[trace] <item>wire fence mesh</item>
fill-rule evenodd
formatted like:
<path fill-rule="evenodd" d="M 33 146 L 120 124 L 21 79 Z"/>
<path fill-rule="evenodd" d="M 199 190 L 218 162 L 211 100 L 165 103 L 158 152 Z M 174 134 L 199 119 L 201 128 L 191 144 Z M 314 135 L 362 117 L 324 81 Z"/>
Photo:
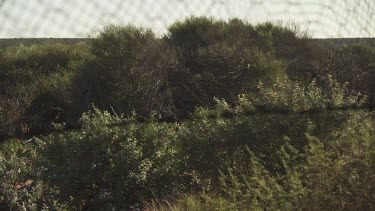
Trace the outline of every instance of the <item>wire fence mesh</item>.
<path fill-rule="evenodd" d="M 94 31 L 100 26 L 109 22 L 127 24 L 129 23 L 153 28 L 157 33 L 164 33 L 168 25 L 187 16 L 211 16 L 217 18 L 225 19 L 237 17 L 252 23 L 257 23 L 266 21 L 279 22 L 291 21 L 297 23 L 304 29 L 308 29 L 313 37 L 375 37 L 375 0 L 369 0 L 114 0 L 110 1 L 96 0 L 14 0 L 0 0 L 0 38 L 29 37 L 85 37 Z"/>

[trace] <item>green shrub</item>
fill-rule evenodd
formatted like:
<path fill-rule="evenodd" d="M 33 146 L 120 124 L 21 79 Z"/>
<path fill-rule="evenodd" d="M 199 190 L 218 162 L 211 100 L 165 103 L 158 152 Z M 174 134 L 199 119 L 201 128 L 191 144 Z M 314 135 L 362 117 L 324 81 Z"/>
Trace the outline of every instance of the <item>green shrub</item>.
<path fill-rule="evenodd" d="M 375 66 L 375 48 L 373 47 L 367 46 L 363 44 L 354 44 L 350 45 L 346 45 L 339 49 L 340 53 L 348 55 L 359 65 L 359 67 L 365 71 L 369 68 Z"/>
<path fill-rule="evenodd" d="M 303 208 L 310 208 L 309 199 L 319 202 L 313 209 L 338 206 L 335 200 L 347 200 L 350 195 L 341 196 L 333 193 L 324 201 L 319 193 L 328 194 L 345 175 L 342 171 L 357 173 L 355 164 L 347 166 L 352 160 L 353 156 L 359 156 L 355 163 L 361 163 L 358 167 L 360 172 L 367 170 L 364 178 L 368 183 L 371 179 L 373 149 L 373 120 L 369 112 L 347 111 L 343 110 L 312 113 L 289 112 L 285 113 L 264 113 L 253 105 L 253 101 L 241 97 L 237 106 L 233 107 L 219 99 L 214 109 L 199 108 L 190 119 L 177 123 L 163 123 L 153 119 L 142 122 L 137 121 L 137 116 L 129 117 L 112 115 L 95 109 L 83 115 L 80 121 L 82 129 L 75 131 L 64 131 L 48 135 L 36 140 L 44 144 L 39 148 L 38 163 L 35 159 L 30 161 L 40 173 L 33 180 L 45 184 L 46 191 L 55 186 L 58 193 L 59 204 L 66 204 L 68 209 L 89 209 L 94 208 L 113 209 L 127 209 L 132 204 L 155 197 L 160 198 L 172 196 L 177 192 L 187 193 L 199 190 L 202 186 L 207 190 L 206 194 L 200 195 L 176 203 L 186 203 L 194 208 L 253 209 L 286 209 L 297 206 Z M 357 192 L 366 182 L 362 181 L 351 186 L 342 180 L 341 186 Z M 349 204 L 349 198 L 345 206 L 362 207 L 372 206 L 370 200 L 365 199 L 357 204 Z M 363 197 L 370 195 L 371 187 L 363 191 Z M 317 172 L 321 172 L 322 181 L 315 181 Z M 328 180 L 335 174 L 335 181 Z M 365 149 L 371 152 L 363 154 Z M 36 192 L 31 196 L 39 196 Z M 43 166 L 48 168 L 40 171 Z M 219 174 L 220 169 L 224 174 Z"/>
<path fill-rule="evenodd" d="M 267 111 L 302 112 L 308 112 L 320 110 L 321 111 L 328 109 L 343 109 L 362 108 L 365 103 L 365 99 L 364 96 L 348 89 L 348 83 L 340 84 L 329 75 L 326 77 L 325 87 L 318 86 L 314 80 L 305 87 L 300 83 L 291 80 L 286 77 L 279 79 L 279 77 L 273 85 L 265 85 L 261 82 L 258 83 L 259 92 L 256 94 L 249 94 L 247 98 L 252 99 L 252 104 L 260 109 Z"/>
<path fill-rule="evenodd" d="M 190 56 L 194 58 L 194 54 L 197 53 L 198 48 L 204 48 L 219 42 L 224 41 L 225 23 L 224 21 L 218 21 L 211 18 L 199 17 L 191 17 L 181 21 L 177 22 L 171 25 L 168 29 L 168 33 L 165 38 L 171 41 L 174 46 L 181 48 L 183 55 L 187 57 L 186 59 L 191 59 Z"/>
<path fill-rule="evenodd" d="M 349 61 L 351 65 L 347 68 L 341 68 L 346 71 L 340 70 L 341 80 L 351 81 L 352 89 L 360 91 L 368 96 L 367 101 L 369 107 L 374 109 L 375 105 L 375 58 L 375 48 L 361 44 L 353 44 L 355 45 L 350 45 L 340 48 L 338 52 L 343 55 L 345 59 Z"/>
<path fill-rule="evenodd" d="M 76 69 L 89 60 L 91 56 L 87 44 L 81 43 L 75 45 L 59 44 L 32 45 L 28 47 L 22 46 L 8 48 L 1 52 L 1 59 L 0 64 L 3 68 L 0 71 L 0 136 L 34 134 L 51 129 L 51 122 L 66 122 L 71 113 L 70 109 L 72 101 L 71 90 L 71 80 L 76 73 Z"/>
<path fill-rule="evenodd" d="M 1 96 L 0 107 L 1 115 L 2 135 L 12 135 L 33 134 L 49 130 L 52 122 L 66 122 L 69 111 L 72 98 L 70 90 L 70 84 L 74 74 L 73 72 L 61 71 L 60 72 L 52 73 L 48 76 L 34 76 L 28 80 L 34 80 L 27 84 L 17 83 L 13 85 L 9 85 L 6 89 L 6 95 Z"/>
<path fill-rule="evenodd" d="M 46 161 L 44 165 L 49 166 L 47 175 L 52 183 L 60 187 L 62 196 L 70 205 L 78 207 L 95 208 L 101 207 L 106 209 L 119 208 L 127 209 L 133 203 L 137 202 L 143 197 L 149 197 L 153 194 L 160 195 L 171 193 L 176 185 L 174 181 L 176 172 L 175 167 L 175 150 L 173 146 L 176 139 L 174 127 L 167 124 L 154 122 L 136 123 L 134 119 L 128 119 L 112 116 L 107 112 L 102 112 L 96 109 L 94 111 L 84 114 L 80 121 L 83 127 L 81 131 L 51 135 L 44 138 L 46 142 L 45 155 Z"/>
<path fill-rule="evenodd" d="M 175 100 L 175 105 L 181 116 L 186 116 L 197 106 L 201 106 L 210 107 L 214 105 L 213 97 L 223 98 L 229 103 L 233 105 L 236 99 L 238 94 L 256 92 L 256 85 L 261 79 L 265 83 L 273 84 L 278 77 L 283 77 L 288 63 L 282 59 L 278 59 L 273 52 L 276 45 L 271 43 L 268 49 L 264 49 L 265 45 L 264 43 L 273 40 L 269 37 L 265 37 L 260 34 L 264 33 L 256 30 L 261 26 L 254 27 L 237 19 L 232 19 L 227 22 L 201 17 L 192 17 L 183 21 L 177 22 L 169 27 L 168 34 L 163 38 L 177 48 L 179 62 L 184 66 L 184 69 L 172 73 L 170 79 L 173 90 L 172 94 Z M 267 25 L 274 27 L 271 23 Z M 294 37 L 296 41 L 298 37 Z"/>
<path fill-rule="evenodd" d="M 61 204 L 58 195 L 58 190 L 48 184 L 44 183 L 41 177 L 45 171 L 46 167 L 40 165 L 39 160 L 41 158 L 36 147 L 16 139 L 11 139 L 1 143 L 0 152 L 0 209 L 5 210 L 39 210 L 62 209 L 66 206 Z"/>
<path fill-rule="evenodd" d="M 14 138 L 9 138 L 11 139 L 4 140 L 4 141 L 0 143 L 0 151 L 3 155 L 5 157 L 10 158 L 14 157 L 21 156 L 27 151 L 27 147 L 23 144 L 21 140 Z"/>
<path fill-rule="evenodd" d="M 141 115 L 149 116 L 153 111 L 167 115 L 173 115 L 173 106 L 170 102 L 170 89 L 167 83 L 167 73 L 179 68 L 174 50 L 162 40 L 157 39 L 152 31 L 148 29 L 139 28 L 132 26 L 125 26 L 109 25 L 102 30 L 92 42 L 92 49 L 95 59 L 84 67 L 76 79 L 73 87 L 77 100 L 77 105 L 83 108 L 80 110 L 87 111 L 91 102 L 103 109 L 109 109 L 112 107 L 117 113 L 130 113 L 134 109 Z"/>
<path fill-rule="evenodd" d="M 295 148 L 288 140 L 275 152 L 282 166 L 282 171 L 269 170 L 267 161 L 256 155 L 258 150 L 248 148 L 249 156 L 244 170 L 240 171 L 233 165 L 220 173 L 220 185 L 206 185 L 203 192 L 155 204 L 156 203 L 145 202 L 146 209 L 155 210 L 178 210 L 182 208 L 189 210 L 288 210 L 292 209 L 303 210 L 368 210 L 374 207 L 374 150 L 374 120 L 367 112 L 355 112 L 346 114 L 351 117 L 342 125 L 333 129 L 328 136 L 319 138 L 309 134 L 315 126 L 311 125 L 305 130 L 299 130 L 304 132 L 308 142 L 302 151 Z"/>
<path fill-rule="evenodd" d="M 170 194 L 176 189 L 193 190 L 201 186 L 214 187 L 221 181 L 218 170 L 230 167 L 238 173 L 247 172 L 246 164 L 249 157 L 246 148 L 247 146 L 264 165 L 265 170 L 274 175 L 283 171 L 282 162 L 277 151 L 286 144 L 290 144 L 298 151 L 302 151 L 310 142 L 303 131 L 308 131 L 311 135 L 321 138 L 329 137 L 333 130 L 342 127 L 351 116 L 349 111 L 341 110 L 356 104 L 356 95 L 344 96 L 345 90 L 332 80 L 332 92 L 326 93 L 313 84 L 305 91 L 296 83 L 285 78 L 276 85 L 269 87 L 259 86 L 258 95 L 247 98 L 241 95 L 236 106 L 232 106 L 225 101 L 216 99 L 216 105 L 212 110 L 200 106 L 189 119 L 178 123 L 162 123 L 152 119 L 137 123 L 138 116 L 128 117 L 111 115 L 107 112 L 102 112 L 97 109 L 83 115 L 80 121 L 83 130 L 53 134 L 43 138 L 47 143 L 45 150 L 46 166 L 53 166 L 48 174 L 53 183 L 60 187 L 65 199 L 75 206 L 112 206 L 117 207 L 121 204 L 127 206 L 140 200 L 139 194 L 146 198 L 158 193 L 160 197 Z M 339 110 L 325 110 L 329 105 Z"/>

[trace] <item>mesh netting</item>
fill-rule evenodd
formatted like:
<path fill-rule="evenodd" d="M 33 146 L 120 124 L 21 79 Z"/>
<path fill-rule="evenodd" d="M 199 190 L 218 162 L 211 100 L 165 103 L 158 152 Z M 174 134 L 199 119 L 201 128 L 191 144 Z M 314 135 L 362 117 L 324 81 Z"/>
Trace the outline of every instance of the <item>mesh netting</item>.
<path fill-rule="evenodd" d="M 375 37 L 375 0 L 369 0 L 114 0 L 110 1 L 94 0 L 0 0 L 0 38 L 27 37 L 85 37 L 94 31 L 100 26 L 109 22 L 125 24 L 129 23 L 149 27 L 161 34 L 165 32 L 167 26 L 173 22 L 188 16 L 210 16 L 224 19 L 236 17 L 255 23 L 267 21 L 278 22 L 285 22 L 292 21 L 309 30 L 313 37 Z"/>

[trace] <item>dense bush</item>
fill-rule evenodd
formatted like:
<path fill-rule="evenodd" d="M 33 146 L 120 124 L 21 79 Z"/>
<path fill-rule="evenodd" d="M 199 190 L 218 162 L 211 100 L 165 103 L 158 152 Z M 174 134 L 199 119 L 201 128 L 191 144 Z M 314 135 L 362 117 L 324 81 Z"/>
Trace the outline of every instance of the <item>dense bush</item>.
<path fill-rule="evenodd" d="M 62 44 L 34 45 L 28 46 L 11 47 L 5 50 L 0 53 L 0 136 L 8 135 L 36 133 L 48 130 L 52 122 L 57 121 L 66 121 L 72 99 L 70 88 L 71 81 L 76 73 L 76 68 L 86 62 L 90 55 L 87 44 L 81 43 L 73 46 Z"/>
<path fill-rule="evenodd" d="M 132 26 L 109 25 L 105 27 L 87 44 L 82 43 L 74 45 L 60 44 L 21 46 L 3 49 L 0 54 L 0 209 L 25 209 L 30 210 L 65 209 L 69 210 L 98 209 L 111 210 L 137 208 L 142 201 L 145 209 L 177 209 L 200 210 L 305 209 L 310 210 L 353 209 L 366 210 L 374 208 L 374 127 L 374 113 L 365 109 L 373 99 L 372 81 L 373 49 L 362 46 L 350 46 L 334 50 L 313 44 L 296 28 L 265 23 L 254 26 L 237 19 L 223 21 L 200 17 L 193 17 L 171 25 L 166 36 L 157 37 L 151 30 Z"/>
<path fill-rule="evenodd" d="M 368 96 L 368 106 L 374 108 L 375 106 L 375 48 L 371 47 L 361 44 L 351 45 L 345 46 L 340 49 L 340 53 L 342 54 L 352 62 L 353 64 L 351 69 L 347 68 L 345 74 L 344 74 L 346 81 L 351 81 L 353 88 L 360 91 L 364 93 Z"/>
<path fill-rule="evenodd" d="M 92 49 L 95 59 L 80 70 L 80 73 L 76 79 L 74 85 L 74 93 L 80 101 L 78 103 L 83 105 L 82 111 L 87 111 L 91 103 L 93 103 L 103 109 L 109 109 L 111 106 L 117 113 L 129 113 L 133 110 L 142 115 L 150 115 L 152 111 L 167 115 L 173 115 L 173 108 L 170 102 L 171 100 L 170 91 L 167 82 L 167 74 L 178 69 L 175 52 L 164 41 L 157 39 L 152 31 L 148 29 L 138 28 L 131 26 L 124 26 L 110 25 L 103 30 L 99 34 L 92 42 Z"/>
<path fill-rule="evenodd" d="M 328 49 L 309 41 L 307 34 L 294 25 L 286 26 L 263 23 L 254 26 L 238 19 L 225 21 L 202 17 L 193 17 L 172 24 L 164 36 L 160 39 L 149 29 L 132 26 L 110 25 L 106 26 L 94 36 L 89 44 L 81 43 L 73 45 L 63 44 L 52 44 L 8 47 L 0 52 L 0 136 L 13 135 L 34 134 L 52 130 L 51 122 L 66 122 L 69 127 L 77 127 L 76 122 L 84 112 L 88 111 L 92 102 L 99 108 L 120 114 L 135 111 L 146 119 L 154 112 L 161 114 L 164 120 L 180 120 L 185 118 L 198 106 L 211 107 L 215 105 L 214 97 L 226 100 L 230 105 L 234 105 L 239 94 L 257 94 L 259 80 L 266 87 L 280 83 L 287 73 L 289 79 L 296 81 L 306 88 L 312 82 L 329 92 L 331 83 L 328 75 L 332 75 L 334 79 L 341 83 L 349 82 L 347 91 L 359 90 L 368 96 L 368 105 L 372 105 L 374 100 L 373 94 L 372 48 L 361 46 L 350 46 L 332 52 Z"/>
<path fill-rule="evenodd" d="M 237 209 L 248 208 L 264 208 L 311 207 L 315 209 L 338 206 L 361 208 L 372 206 L 371 192 L 374 187 L 362 185 L 372 184 L 373 174 L 373 151 L 374 119 L 369 112 L 347 111 L 328 111 L 310 114 L 296 113 L 258 113 L 250 100 L 242 98 L 239 105 L 233 108 L 223 101 L 219 101 L 214 110 L 198 109 L 190 120 L 178 123 L 162 123 L 154 119 L 141 123 L 137 122 L 136 117 L 127 118 L 114 116 L 96 109 L 83 115 L 80 121 L 83 128 L 78 131 L 64 131 L 35 139 L 36 149 L 30 158 L 29 148 L 18 141 L 3 145 L 1 152 L 6 154 L 4 175 L 11 175 L 5 172 L 11 171 L 13 176 L 2 177 L 3 190 L 12 191 L 16 194 L 26 194 L 31 204 L 27 206 L 60 206 L 65 203 L 68 209 L 101 208 L 127 208 L 134 203 L 155 197 L 161 199 L 182 191 L 187 193 L 205 187 L 206 193 L 191 203 L 202 208 L 217 207 Z M 10 199 L 2 198 L 3 206 L 25 206 L 23 200 L 10 203 Z M 38 189 L 27 189 L 31 179 L 34 184 L 44 184 Z M 336 188 L 343 189 L 341 193 L 329 192 Z M 353 199 L 364 196 L 363 200 L 353 203 Z M 17 189 L 15 182 L 26 189 Z M 8 192 L 3 192 L 4 197 L 11 197 Z M 241 174 L 247 177 L 250 179 L 242 180 Z M 311 200 L 317 201 L 314 205 L 310 204 Z M 248 166 L 250 158 L 252 165 Z M 228 167 L 231 173 L 228 177 Z M 250 180 L 251 187 L 246 181 Z M 331 180 L 333 174 L 336 179 Z"/>
<path fill-rule="evenodd" d="M 265 170 L 272 176 L 285 175 L 287 170 L 280 156 L 279 149 L 290 145 L 297 153 L 305 153 L 311 136 L 328 143 L 332 140 L 340 142 L 337 137 L 349 125 L 354 125 L 353 118 L 363 118 L 354 120 L 363 127 L 363 132 L 371 137 L 371 120 L 369 114 L 355 111 L 323 111 L 329 104 L 334 108 L 342 108 L 341 100 L 331 100 L 324 95 L 321 96 L 323 103 L 315 107 L 309 107 L 306 99 L 310 99 L 310 95 L 303 96 L 304 91 L 296 88 L 291 92 L 283 92 L 279 95 L 259 95 L 259 99 L 246 99 L 243 95 L 238 101 L 238 105 L 232 107 L 224 101 L 218 100 L 215 109 L 199 108 L 189 119 L 178 123 L 169 123 L 161 122 L 155 117 L 143 122 L 138 122 L 136 117 L 114 116 L 96 109 L 84 114 L 80 120 L 81 130 L 56 133 L 42 137 L 36 141 L 44 144 L 38 151 L 43 159 L 36 165 L 49 166 L 38 179 L 60 191 L 58 198 L 69 207 L 82 209 L 95 207 L 110 208 L 126 208 L 135 203 L 155 197 L 162 198 L 173 194 L 177 191 L 198 191 L 202 186 L 215 192 L 221 180 L 219 170 L 225 171 L 229 166 L 236 175 L 248 173 L 247 163 L 250 158 L 246 147 L 260 160 Z M 269 113 L 264 113 L 263 107 L 257 104 L 262 101 L 275 105 L 279 110 L 271 109 Z M 299 108 L 306 104 L 306 110 L 293 109 L 279 100 L 281 95 Z M 333 93 L 339 98 L 344 89 L 336 89 Z M 269 93 L 273 90 L 261 88 L 260 93 Z M 319 89 L 312 85 L 311 92 L 320 93 Z M 301 97 L 293 101 L 295 95 Z M 301 158 L 296 161 L 307 161 Z M 361 124 L 370 124 L 366 127 Z M 308 165 L 303 162 L 299 165 Z"/>
<path fill-rule="evenodd" d="M 271 24 L 264 24 L 269 27 L 266 29 L 260 26 L 254 27 L 237 19 L 234 19 L 227 22 L 201 17 L 193 17 L 188 19 L 174 24 L 169 27 L 168 34 L 163 38 L 177 48 L 179 62 L 183 65 L 184 69 L 171 75 L 171 83 L 174 88 L 173 94 L 177 110 L 182 111 L 181 115 L 183 116 L 190 112 L 197 106 L 214 106 L 213 97 L 225 98 L 232 105 L 236 99 L 238 94 L 250 92 L 253 92 L 258 81 L 262 79 L 264 83 L 273 83 L 277 77 L 282 77 L 285 71 L 287 64 L 284 58 L 278 56 L 274 53 L 277 43 L 272 42 L 274 37 L 280 34 L 271 32 L 274 28 L 278 28 Z M 298 40 L 297 35 L 290 30 L 286 29 L 284 31 L 289 31 L 294 40 Z"/>
<path fill-rule="evenodd" d="M 373 126 L 374 121 L 370 113 L 354 111 L 334 111 L 310 114 L 286 113 L 267 114 L 247 113 L 253 109 L 249 100 L 243 99 L 237 108 L 229 108 L 225 102 L 219 102 L 214 110 L 198 110 L 191 120 L 178 123 L 161 123 L 155 120 L 142 123 L 137 122 L 135 117 L 129 118 L 112 116 L 107 112 L 95 110 L 84 115 L 80 121 L 84 129 L 78 131 L 64 132 L 42 137 L 44 145 L 40 152 L 43 158 L 38 165 L 49 167 L 42 176 L 44 183 L 57 187 L 60 192 L 59 199 L 72 208 L 126 208 L 135 203 L 155 197 L 159 199 L 173 195 L 177 192 L 197 191 L 203 186 L 209 196 L 201 195 L 198 200 L 208 206 L 238 209 L 259 207 L 264 208 L 311 207 L 315 210 L 326 207 L 340 206 L 365 208 L 371 206 L 373 198 L 366 198 L 354 204 L 353 197 L 371 197 L 372 186 L 368 186 L 359 193 L 358 190 L 373 179 Z M 251 189 L 241 188 L 247 180 L 243 181 L 241 175 L 251 178 Z M 248 167 L 249 159 L 255 159 L 256 163 Z M 329 192 L 336 188 L 344 190 L 340 193 Z M 353 180 L 353 175 L 365 173 Z M 314 206 L 310 204 L 312 200 L 316 202 Z M 231 173 L 228 178 L 228 167 Z M 219 174 L 220 169 L 224 174 Z"/>
<path fill-rule="evenodd" d="M 63 209 L 64 205 L 59 202 L 59 198 L 57 198 L 58 190 L 48 184 L 44 183 L 40 176 L 43 175 L 46 169 L 46 167 L 39 164 L 39 159 L 41 159 L 36 146 L 31 144 L 27 144 L 17 139 L 9 139 L 9 140 L 2 142 L 0 146 L 0 210 L 38 210 Z"/>
<path fill-rule="evenodd" d="M 374 120 L 365 113 L 355 112 L 344 114 L 350 116 L 340 127 L 332 128 L 328 135 L 319 138 L 311 134 L 316 125 L 309 123 L 308 127 L 299 130 L 307 141 L 302 150 L 297 149 L 295 143 L 291 144 L 291 140 L 298 137 L 286 134 L 282 145 L 271 154 L 267 154 L 267 156 L 273 155 L 280 164 L 280 170 L 269 169 L 269 162 L 263 158 L 262 154 L 258 155 L 259 149 L 251 147 L 247 148 L 242 145 L 242 150 L 247 151 L 248 156 L 242 164 L 242 169 L 238 169 L 235 163 L 220 171 L 219 182 L 204 185 L 204 191 L 199 193 L 183 195 L 178 198 L 171 198 L 164 200 L 152 200 L 144 202 L 144 209 L 149 210 L 268 210 L 370 210 L 375 206 L 374 201 L 374 155 L 375 150 L 374 139 Z M 234 156 L 230 156 L 232 162 Z"/>
<path fill-rule="evenodd" d="M 80 121 L 83 128 L 79 131 L 53 135 L 42 138 L 46 143 L 45 153 L 46 165 L 50 167 L 47 174 L 50 182 L 60 187 L 61 196 L 71 204 L 81 208 L 87 208 L 102 207 L 111 210 L 113 207 L 126 209 L 132 203 L 138 202 L 144 197 L 149 197 L 153 194 L 160 195 L 172 192 L 175 185 L 172 179 L 176 177 L 175 158 L 176 131 L 172 125 L 150 121 L 142 124 L 136 123 L 134 119 L 126 119 L 112 116 L 107 112 L 102 112 L 96 109 L 94 111 L 83 115 Z M 109 126 L 118 124 L 121 126 Z"/>

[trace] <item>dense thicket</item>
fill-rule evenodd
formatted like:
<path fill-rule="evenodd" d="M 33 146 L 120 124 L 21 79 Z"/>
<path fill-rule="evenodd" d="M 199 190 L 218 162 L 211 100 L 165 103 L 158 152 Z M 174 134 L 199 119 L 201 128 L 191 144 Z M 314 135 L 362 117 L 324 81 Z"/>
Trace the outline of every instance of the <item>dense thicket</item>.
<path fill-rule="evenodd" d="M 0 209 L 47 209 L 52 208 L 71 209 L 126 209 L 142 202 L 145 209 L 231 210 L 256 209 L 300 209 L 320 210 L 343 209 L 373 209 L 375 205 L 374 128 L 374 83 L 375 48 L 363 45 L 350 45 L 338 48 L 317 45 L 296 27 L 287 27 L 266 23 L 254 25 L 235 19 L 224 21 L 201 17 L 192 17 L 171 25 L 164 36 L 158 37 L 149 29 L 131 26 L 110 25 L 105 27 L 87 44 L 50 44 L 9 47 L 0 51 Z"/>
<path fill-rule="evenodd" d="M 110 110 L 119 114 L 135 112 L 146 118 L 154 112 L 163 116 L 164 120 L 180 120 L 186 118 L 198 106 L 213 107 L 214 97 L 225 100 L 231 105 L 235 104 L 239 94 L 250 94 L 258 92 L 258 82 L 262 81 L 267 86 L 287 77 L 305 87 L 314 82 L 328 91 L 330 77 L 342 84 L 347 83 L 348 91 L 359 91 L 367 96 L 367 107 L 374 107 L 374 51 L 372 47 L 357 45 L 348 46 L 338 49 L 330 49 L 309 41 L 305 33 L 301 33 L 298 27 L 286 27 L 265 23 L 254 26 L 237 19 L 226 21 L 203 18 L 191 18 L 171 25 L 164 37 L 158 38 L 151 30 L 132 26 L 122 26 L 110 25 L 103 28 L 89 44 L 82 43 L 73 45 L 63 44 L 52 44 L 10 47 L 2 50 L 0 56 L 0 136 L 34 134 L 51 130 L 51 122 L 64 123 L 73 128 L 83 112 L 88 111 L 92 103 L 101 109 Z"/>

